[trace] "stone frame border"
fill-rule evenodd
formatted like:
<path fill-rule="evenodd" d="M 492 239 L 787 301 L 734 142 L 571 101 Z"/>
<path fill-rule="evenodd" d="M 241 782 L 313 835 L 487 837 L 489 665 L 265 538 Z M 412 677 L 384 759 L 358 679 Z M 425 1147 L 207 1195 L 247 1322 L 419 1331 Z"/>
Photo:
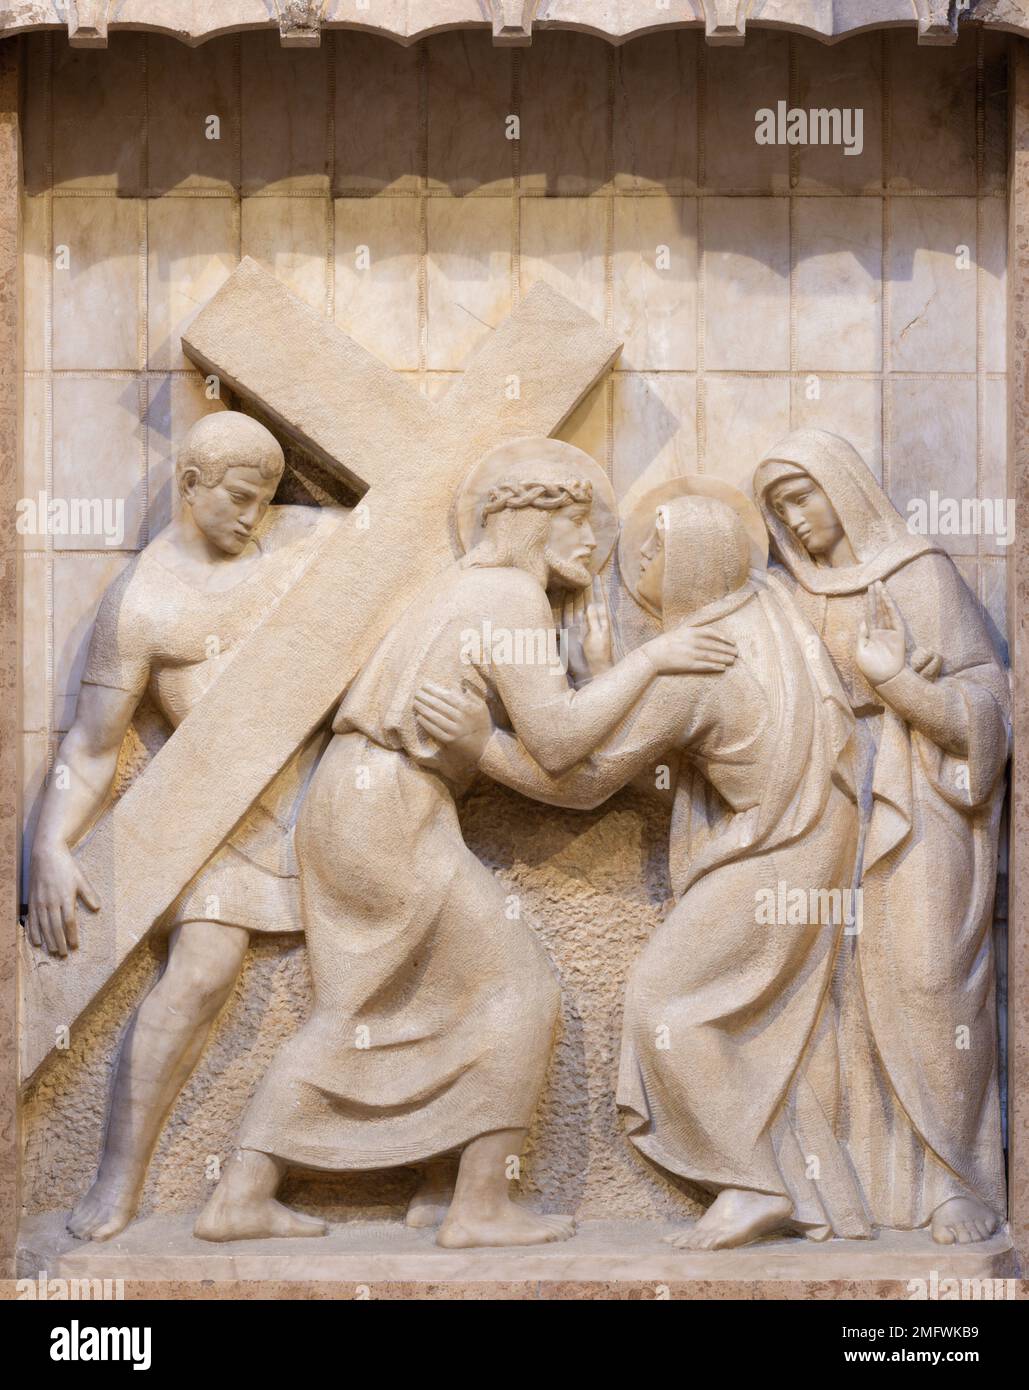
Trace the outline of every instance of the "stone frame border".
<path fill-rule="evenodd" d="M 71 46 L 106 47 L 111 32 L 136 30 L 162 33 L 194 46 L 221 35 L 242 30 L 277 29 L 285 46 L 318 46 L 322 29 L 354 29 L 380 34 L 406 45 L 447 29 L 492 27 L 495 44 L 507 46 L 530 45 L 534 29 L 574 30 L 620 43 L 644 33 L 677 28 L 703 28 L 709 44 L 744 44 L 748 30 L 768 28 L 834 42 L 856 33 L 887 27 L 914 28 L 919 44 L 949 44 L 956 40 L 959 24 L 972 19 L 1003 31 L 1029 34 L 1029 0 L 659 0 L 608 0 L 598 18 L 601 0 L 218 0 L 217 17 L 187 0 L 0 0 L 0 37 L 48 29 L 66 29 Z"/>
<path fill-rule="evenodd" d="M 20 209 L 22 179 L 19 123 L 22 44 L 14 37 L 0 44 L 0 919 L 0 1296 L 12 1297 L 20 1202 L 20 1145 L 18 1103 L 17 956 L 20 803 L 20 563 L 14 521 L 18 490 L 21 422 Z M 1012 1237 L 1022 1271 L 1029 1267 L 1029 43 L 1011 39 L 1009 67 L 1009 141 L 1008 366 L 1009 494 L 1016 500 L 1017 534 L 1008 580 L 1009 647 L 1014 688 L 1009 893 L 1009 1041 L 1009 1217 Z M 125 1291 L 133 1298 L 257 1298 L 355 1297 L 352 1284 L 241 1283 L 212 1290 L 200 1283 L 132 1281 Z M 512 1298 L 653 1297 L 653 1289 L 632 1283 L 534 1285 L 473 1284 L 448 1286 L 449 1297 Z M 798 1298 L 827 1295 L 828 1282 L 720 1281 L 716 1284 L 688 1282 L 670 1287 L 670 1296 L 682 1298 Z M 852 1297 L 902 1298 L 908 1295 L 901 1281 L 836 1281 L 830 1286 Z M 439 1296 L 430 1285 L 374 1285 L 371 1296 L 395 1299 Z M 10 13 L 0 8 L 0 32 Z M 1023 31 L 1029 36 L 1029 0 Z"/>

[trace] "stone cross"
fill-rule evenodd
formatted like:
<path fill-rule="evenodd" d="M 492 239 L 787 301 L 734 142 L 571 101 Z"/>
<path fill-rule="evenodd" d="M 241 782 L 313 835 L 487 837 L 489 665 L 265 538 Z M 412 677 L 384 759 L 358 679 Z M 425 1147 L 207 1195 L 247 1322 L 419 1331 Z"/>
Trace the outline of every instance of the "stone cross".
<path fill-rule="evenodd" d="M 431 401 L 247 258 L 191 324 L 182 344 L 199 367 L 260 407 L 267 418 L 364 493 L 361 504 L 323 543 L 302 573 L 132 786 L 107 812 L 75 852 L 102 900 L 100 913 L 81 912 L 80 948 L 64 960 L 47 958 L 22 942 L 22 1076 L 28 1079 L 80 1015 L 249 809 L 260 793 L 333 708 L 343 690 L 417 592 L 454 557 L 452 506 L 458 485 L 474 463 L 507 436 L 552 434 L 614 361 L 622 345 L 592 318 L 549 287 L 537 285 L 476 351 L 462 377 L 440 401 Z"/>

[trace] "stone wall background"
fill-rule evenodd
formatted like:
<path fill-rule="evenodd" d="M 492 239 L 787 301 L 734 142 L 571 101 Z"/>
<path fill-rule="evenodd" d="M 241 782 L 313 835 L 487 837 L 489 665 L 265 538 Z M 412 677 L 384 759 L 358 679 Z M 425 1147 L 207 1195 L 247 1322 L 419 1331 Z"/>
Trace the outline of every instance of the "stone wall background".
<path fill-rule="evenodd" d="M 56 744 L 70 720 L 91 620 L 102 590 L 173 513 L 173 447 L 211 402 L 178 347 L 181 331 L 243 253 L 252 255 L 428 393 L 445 391 L 475 345 L 536 279 L 545 278 L 626 336 L 620 369 L 583 404 L 563 433 L 605 464 L 624 506 L 670 475 L 700 469 L 745 486 L 761 453 L 794 425 L 820 424 L 853 438 L 902 510 L 912 496 L 1005 497 L 1006 40 L 967 31 L 955 48 L 916 48 L 911 32 L 864 35 L 834 47 L 754 30 L 743 49 L 707 48 L 697 33 L 663 33 L 616 48 L 584 35 L 540 34 L 529 51 L 495 51 L 485 33 L 440 35 L 409 50 L 362 34 L 325 34 L 320 50 L 283 50 L 272 33 L 219 39 L 194 50 L 160 38 L 117 34 L 106 53 L 70 49 L 63 35 L 30 38 L 25 96 L 25 423 L 23 495 L 123 498 L 128 529 L 121 549 L 86 537 L 24 537 L 24 802 L 27 837 Z M 621 993 L 629 963 L 666 908 L 665 811 L 637 789 L 586 815 L 536 807 L 501 789 L 480 787 L 463 808 L 469 842 L 523 897 L 563 976 L 566 1014 L 533 1138 L 527 1186 L 586 1217 L 689 1212 L 693 1200 L 628 1150 L 613 1105 Z M 275 1046 L 292 1030 L 307 1004 L 306 962 L 296 937 L 261 941 L 161 1139 L 144 1198 L 147 1209 L 196 1207 L 208 1188 L 207 1156 L 229 1154 L 237 1118 Z M 25 1105 L 25 1200 L 30 1211 L 69 1205 L 89 1182 L 99 1149 L 111 1064 L 123 1024 L 161 961 L 160 946 L 143 949 L 34 1087 Z M 756 146 L 753 113 L 783 98 L 795 106 L 863 106 L 865 151 Z M 342 1215 L 397 1210 L 413 1181 L 404 1173 L 345 1179 L 294 1177 L 292 1196 Z M 1005 550 L 987 537 L 947 538 L 965 578 L 1004 633 Z M 641 623 L 612 583 L 622 639 L 637 641 Z M 161 735 L 144 727 L 124 759 L 128 777 Z M 220 118 L 220 140 L 204 138 L 208 116 Z M 506 139 L 508 116 L 520 118 L 520 141 Z M 956 268 L 957 247 L 969 247 L 971 269 Z"/>

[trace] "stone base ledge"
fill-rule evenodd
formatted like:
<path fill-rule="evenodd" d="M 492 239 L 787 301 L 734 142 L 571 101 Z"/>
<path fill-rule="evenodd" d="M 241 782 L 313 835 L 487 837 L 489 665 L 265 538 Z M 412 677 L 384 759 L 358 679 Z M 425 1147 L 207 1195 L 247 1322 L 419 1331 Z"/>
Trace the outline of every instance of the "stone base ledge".
<path fill-rule="evenodd" d="M 79 1243 L 66 1232 L 63 1211 L 24 1219 L 19 1237 L 18 1270 L 19 1278 L 114 1279 L 129 1281 L 326 1281 L 345 1284 L 428 1283 L 438 1286 L 489 1283 L 607 1284 L 624 1281 L 648 1285 L 678 1285 L 693 1281 L 814 1281 L 933 1280 L 946 1296 L 945 1280 L 1006 1279 L 1016 1275 L 1015 1256 L 1006 1230 L 980 1244 L 946 1248 L 934 1243 L 927 1231 L 882 1233 L 876 1240 L 815 1243 L 801 1239 L 767 1241 L 734 1251 L 679 1252 L 661 1240 L 676 1224 L 656 1222 L 583 1221 L 570 1241 L 535 1247 L 446 1251 L 435 1244 L 433 1232 L 410 1231 L 399 1221 L 358 1221 L 333 1225 L 325 1237 L 276 1241 L 242 1241 L 216 1245 L 192 1237 L 193 1214 L 150 1216 L 135 1223 L 117 1239 L 101 1243 Z"/>

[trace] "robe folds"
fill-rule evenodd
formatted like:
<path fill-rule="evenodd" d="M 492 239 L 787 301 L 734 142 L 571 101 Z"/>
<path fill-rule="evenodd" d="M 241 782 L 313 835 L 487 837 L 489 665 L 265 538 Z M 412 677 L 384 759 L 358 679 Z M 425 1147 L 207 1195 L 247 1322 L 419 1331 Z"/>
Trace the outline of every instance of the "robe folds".
<path fill-rule="evenodd" d="M 570 767 L 610 730 L 655 674 L 646 654 L 637 652 L 606 678 L 576 693 L 561 666 L 547 659 L 554 646 L 542 641 L 522 661 L 497 660 L 491 642 L 475 639 L 504 631 L 554 635 L 552 613 L 543 588 L 520 568 L 477 566 L 473 554 L 435 579 L 389 632 L 344 698 L 333 725 L 334 736 L 313 777 L 296 826 L 302 913 L 313 979 L 313 1008 L 307 1023 L 276 1055 L 243 1120 L 240 1144 L 315 1169 L 358 1170 L 410 1164 L 452 1151 L 482 1134 L 528 1127 L 541 1089 L 560 1005 L 556 974 L 531 925 L 511 909 L 503 887 L 464 844 L 454 801 L 474 772 L 459 774 L 416 722 L 413 697 L 426 681 L 457 688 L 464 682 L 489 697 L 545 763 Z"/>
<path fill-rule="evenodd" d="M 839 1095 L 833 1031 L 826 1029 L 834 972 L 847 925 L 843 913 L 815 911 L 806 923 L 769 922 L 760 907 L 781 889 L 841 896 L 850 885 L 859 825 L 850 763 L 854 721 L 826 651 L 788 597 L 748 578 L 749 543 L 737 516 L 721 502 L 690 496 L 665 506 L 664 625 L 711 626 L 737 643 L 738 658 L 723 674 L 662 677 L 587 761 L 563 777 L 547 777 L 509 734 L 495 732 L 480 766 L 491 776 L 539 799 L 581 808 L 595 805 L 644 770 L 678 769 L 669 858 L 676 905 L 645 946 L 628 977 L 617 1095 L 633 1144 L 662 1167 L 714 1191 L 735 1186 L 789 1197 L 797 1224 L 813 1232 L 860 1236 L 869 1234 L 859 1190 L 835 1129 Z M 821 1157 L 816 1175 L 808 1160 L 813 1152 Z"/>
<path fill-rule="evenodd" d="M 992 910 L 1009 738 L 1010 683 L 981 610 L 951 561 L 930 539 L 913 535 L 848 442 L 820 431 L 799 431 L 774 449 L 755 474 L 755 493 L 782 563 L 781 582 L 827 643 L 858 721 L 858 779 L 861 789 L 862 847 L 854 868 L 864 917 L 838 997 L 838 1026 L 844 1042 L 849 1144 L 874 1224 L 902 1228 L 922 1227 L 949 1198 L 972 1195 L 1003 1216 L 1005 1201 L 999 1098 Z M 812 477 L 833 504 L 858 563 L 838 568 L 816 564 L 774 511 L 768 494 L 776 480 L 801 473 Z M 901 613 L 908 663 L 895 679 L 873 689 L 855 665 L 854 654 L 869 587 L 879 580 Z M 916 669 L 931 656 L 943 659 L 937 675 L 926 678 Z"/>

